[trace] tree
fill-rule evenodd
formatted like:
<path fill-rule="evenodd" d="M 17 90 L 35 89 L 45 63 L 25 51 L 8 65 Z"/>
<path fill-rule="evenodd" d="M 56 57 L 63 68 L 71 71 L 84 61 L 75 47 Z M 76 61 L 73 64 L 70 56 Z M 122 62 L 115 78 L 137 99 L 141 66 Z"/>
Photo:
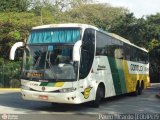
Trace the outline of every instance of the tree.
<path fill-rule="evenodd" d="M 139 46 L 144 47 L 148 49 L 152 47 L 148 45 L 150 42 L 155 39 L 160 39 L 158 38 L 160 31 L 159 29 L 160 27 L 153 22 L 154 21 L 149 18 L 151 17 L 149 17 L 146 19 L 143 18 L 137 19 L 134 17 L 133 13 L 128 13 L 124 16 L 122 16 L 115 20 L 114 24 L 110 30 L 111 31 L 129 40 L 133 43 Z"/>
<path fill-rule="evenodd" d="M 60 11 L 61 12 L 75 8 L 76 8 L 82 5 L 83 4 L 91 3 L 95 1 L 93 0 L 54 0 L 54 5 L 58 7 Z"/>
<path fill-rule="evenodd" d="M 129 41 L 133 41 L 133 35 L 132 37 L 133 31 L 133 29 L 132 31 L 134 25 L 136 24 L 136 19 L 133 14 L 134 13 L 127 13 L 124 15 L 119 17 L 112 22 L 115 24 L 112 24 L 112 28 L 111 26 L 110 31 L 115 33 L 125 38 L 131 40 Z"/>
<path fill-rule="evenodd" d="M 160 13 L 158 13 L 155 15 L 148 16 L 146 21 L 148 22 L 150 31 L 148 33 L 150 37 L 151 40 L 149 42 L 148 47 L 150 51 L 149 54 L 150 58 L 149 56 L 150 60 L 150 78 L 152 82 L 160 82 L 160 77 L 159 79 L 160 73 Z"/>
<path fill-rule="evenodd" d="M 63 16 L 65 16 L 65 18 L 61 18 L 64 20 L 62 21 L 73 22 L 84 23 L 94 25 L 98 27 L 103 29 L 104 30 L 109 30 L 110 26 L 111 28 L 112 22 L 113 20 L 122 15 L 128 10 L 122 8 L 118 8 L 112 7 L 110 5 L 106 4 L 83 4 L 79 6 L 79 7 L 71 9 L 71 10 L 65 12 Z"/>
<path fill-rule="evenodd" d="M 0 11 L 3 12 L 14 12 L 12 11 L 18 12 L 22 12 L 27 11 L 31 3 L 31 0 L 1 0 L 0 5 Z"/>
<path fill-rule="evenodd" d="M 147 17 L 147 20 L 146 20 L 149 26 L 149 30 L 150 30 L 148 34 L 150 35 L 149 38 L 150 36 L 150 41 L 149 42 L 153 41 L 151 40 L 156 40 L 160 42 L 160 13 L 155 14 L 157 15 L 152 15 Z"/>

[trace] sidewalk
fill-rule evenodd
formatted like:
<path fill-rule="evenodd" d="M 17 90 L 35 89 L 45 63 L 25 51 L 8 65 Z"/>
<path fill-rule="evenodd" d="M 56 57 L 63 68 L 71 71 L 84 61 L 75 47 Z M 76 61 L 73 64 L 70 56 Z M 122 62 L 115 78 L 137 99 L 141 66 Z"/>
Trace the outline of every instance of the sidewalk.
<path fill-rule="evenodd" d="M 22 90 L 19 88 L 0 88 L 0 95 L 2 93 L 15 92 L 20 92 Z"/>
<path fill-rule="evenodd" d="M 160 83 L 150 83 L 151 87 L 158 88 L 159 87 L 160 89 Z"/>

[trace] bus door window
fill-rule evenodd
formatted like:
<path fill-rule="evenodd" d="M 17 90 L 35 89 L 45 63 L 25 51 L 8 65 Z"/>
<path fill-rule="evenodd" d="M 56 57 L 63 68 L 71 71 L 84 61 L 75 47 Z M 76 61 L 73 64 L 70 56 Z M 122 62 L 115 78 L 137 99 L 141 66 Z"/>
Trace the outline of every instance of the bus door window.
<path fill-rule="evenodd" d="M 80 79 L 84 79 L 89 73 L 90 70 L 92 66 L 94 56 L 95 44 L 95 30 L 90 29 L 86 29 L 84 33 L 84 36 L 82 42 L 81 54 L 80 67 L 79 74 L 80 72 Z"/>

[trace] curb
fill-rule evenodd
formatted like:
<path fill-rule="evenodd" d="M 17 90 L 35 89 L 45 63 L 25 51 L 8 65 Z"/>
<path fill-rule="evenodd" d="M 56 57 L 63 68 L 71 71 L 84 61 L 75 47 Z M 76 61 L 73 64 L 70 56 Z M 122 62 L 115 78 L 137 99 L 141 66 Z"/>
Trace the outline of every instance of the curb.
<path fill-rule="evenodd" d="M 0 88 L 0 91 L 20 91 L 22 89 L 20 88 Z"/>

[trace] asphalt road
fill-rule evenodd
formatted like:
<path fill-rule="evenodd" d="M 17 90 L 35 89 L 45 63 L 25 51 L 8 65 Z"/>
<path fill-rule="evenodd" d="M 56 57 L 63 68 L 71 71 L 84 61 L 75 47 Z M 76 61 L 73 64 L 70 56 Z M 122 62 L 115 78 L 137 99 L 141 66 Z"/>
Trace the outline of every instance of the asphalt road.
<path fill-rule="evenodd" d="M 155 97 L 158 92 L 160 92 L 160 88 L 155 85 L 145 90 L 142 95 L 138 96 L 123 95 L 121 96 L 110 98 L 105 99 L 101 104 L 99 108 L 93 108 L 89 105 L 87 104 L 75 105 L 62 104 L 58 105 L 55 106 L 50 103 L 44 102 L 30 101 L 26 101 L 21 98 L 21 95 L 19 91 L 5 91 L 1 90 L 0 93 L 0 120 L 2 119 L 3 120 L 6 116 L 11 119 L 26 120 L 59 120 L 59 119 L 66 120 L 85 120 L 85 119 L 89 120 L 108 119 L 105 115 L 132 114 L 148 113 L 152 114 L 155 113 L 159 113 L 158 116 L 160 113 L 160 99 Z"/>

